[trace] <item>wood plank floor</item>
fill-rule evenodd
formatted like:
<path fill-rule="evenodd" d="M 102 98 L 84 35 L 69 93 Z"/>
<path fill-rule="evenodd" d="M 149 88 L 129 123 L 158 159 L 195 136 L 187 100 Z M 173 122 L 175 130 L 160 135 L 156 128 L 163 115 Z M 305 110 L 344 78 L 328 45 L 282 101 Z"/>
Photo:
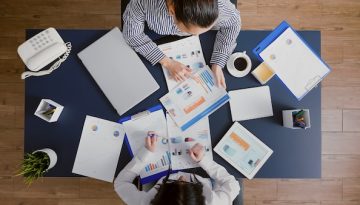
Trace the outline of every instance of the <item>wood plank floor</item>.
<path fill-rule="evenodd" d="M 322 38 L 322 55 L 334 70 L 323 82 L 322 86 L 322 143 L 322 179 L 305 180 L 301 179 L 258 179 L 245 181 L 245 205 L 284 205 L 289 204 L 320 205 L 360 205 L 360 59 L 360 0 L 239 0 L 238 7 L 241 12 L 243 29 L 271 29 L 284 19 L 289 21 L 296 29 L 315 30 L 321 30 Z M 46 178 L 37 182 L 29 188 L 23 185 L 21 178 L 13 177 L 21 161 L 23 152 L 24 104 L 24 82 L 19 78 L 24 67 L 16 53 L 16 48 L 25 38 L 24 28 L 46 28 L 51 26 L 57 28 L 110 28 L 120 25 L 120 0 L 1 0 L 0 5 L 0 150 L 0 204 L 10 205 L 17 204 L 67 205 L 94 204 L 124 204 L 114 192 L 111 184 L 85 178 Z"/>

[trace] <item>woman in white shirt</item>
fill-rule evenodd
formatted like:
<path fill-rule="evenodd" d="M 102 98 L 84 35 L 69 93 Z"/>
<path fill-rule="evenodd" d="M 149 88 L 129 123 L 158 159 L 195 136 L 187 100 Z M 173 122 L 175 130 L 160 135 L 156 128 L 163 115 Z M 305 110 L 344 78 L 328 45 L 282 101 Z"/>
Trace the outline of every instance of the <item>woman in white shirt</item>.
<path fill-rule="evenodd" d="M 122 200 L 129 205 L 146 205 L 150 204 L 155 205 L 200 205 L 204 204 L 225 205 L 231 204 L 240 191 L 240 186 L 236 179 L 231 175 L 221 166 L 208 157 L 204 155 L 203 146 L 197 143 L 191 148 L 189 153 L 192 159 L 200 165 L 208 174 L 214 183 L 208 178 L 204 178 L 194 174 L 180 172 L 166 176 L 159 180 L 157 184 L 153 188 L 148 191 L 139 191 L 136 186 L 131 182 L 139 175 L 140 171 L 144 168 L 146 163 L 151 159 L 156 149 L 157 139 L 157 135 L 149 131 L 148 136 L 145 140 L 145 147 L 141 148 L 137 154 L 118 175 L 114 182 L 115 190 Z"/>

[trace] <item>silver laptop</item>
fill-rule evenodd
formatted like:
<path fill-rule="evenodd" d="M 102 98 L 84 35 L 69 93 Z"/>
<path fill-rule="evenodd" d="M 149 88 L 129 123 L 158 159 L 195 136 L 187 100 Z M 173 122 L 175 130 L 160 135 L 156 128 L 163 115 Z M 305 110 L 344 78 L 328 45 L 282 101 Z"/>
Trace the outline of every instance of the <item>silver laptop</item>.
<path fill-rule="evenodd" d="M 159 86 L 148 70 L 134 51 L 127 45 L 119 28 L 115 27 L 102 37 L 80 52 L 78 54 L 79 59 L 80 58 L 87 69 L 96 82 L 110 102 L 117 111 L 120 116 L 157 90 Z"/>

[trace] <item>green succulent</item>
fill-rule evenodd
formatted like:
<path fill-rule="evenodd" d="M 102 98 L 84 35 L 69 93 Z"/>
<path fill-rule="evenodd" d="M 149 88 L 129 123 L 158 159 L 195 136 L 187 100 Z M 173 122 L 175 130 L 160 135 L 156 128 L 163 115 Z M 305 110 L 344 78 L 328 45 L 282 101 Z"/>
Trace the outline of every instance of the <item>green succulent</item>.
<path fill-rule="evenodd" d="M 45 173 L 50 164 L 50 159 L 48 155 L 46 153 L 42 152 L 37 152 L 33 153 L 26 153 L 24 157 L 24 161 L 22 163 L 21 167 L 17 176 L 21 176 L 20 175 L 24 176 L 24 180 L 25 184 L 30 185 L 37 179 L 40 177 L 44 176 Z"/>

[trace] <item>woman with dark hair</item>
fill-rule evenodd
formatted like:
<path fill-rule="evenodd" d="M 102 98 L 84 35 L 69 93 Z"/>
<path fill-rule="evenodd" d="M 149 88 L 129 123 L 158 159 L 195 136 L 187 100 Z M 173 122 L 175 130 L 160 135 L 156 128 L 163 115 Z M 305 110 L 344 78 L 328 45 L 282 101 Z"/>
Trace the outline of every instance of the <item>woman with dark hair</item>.
<path fill-rule="evenodd" d="M 124 23 L 123 28 L 124 37 L 128 44 L 137 52 L 143 56 L 154 65 L 160 63 L 163 67 L 167 69 L 171 76 L 177 81 L 185 80 L 190 74 L 191 70 L 184 65 L 176 61 L 165 56 L 164 54 L 157 46 L 144 32 L 145 24 L 152 30 L 157 33 L 163 35 L 174 35 L 183 36 L 198 35 L 211 29 L 218 30 L 214 44 L 214 49 L 210 60 L 211 68 L 216 78 L 217 84 L 226 88 L 225 80 L 222 69 L 225 65 L 229 57 L 236 45 L 236 39 L 240 31 L 241 23 L 239 11 L 235 7 L 229 0 L 131 0 L 127 6 L 123 16 Z"/>
<path fill-rule="evenodd" d="M 221 166 L 208 157 L 204 155 L 203 146 L 199 144 L 195 144 L 190 150 L 189 154 L 191 158 L 199 164 L 208 174 L 211 177 L 212 181 L 208 178 L 203 178 L 194 174 L 180 172 L 169 175 L 159 180 L 157 184 L 147 192 L 138 190 L 136 186 L 132 183 L 133 181 L 151 158 L 156 149 L 157 137 L 148 137 L 155 134 L 150 132 L 148 136 L 145 140 L 145 146 L 138 151 L 138 153 L 118 175 L 114 182 L 115 190 L 122 200 L 129 205 L 203 205 L 207 204 L 220 205 L 230 205 L 239 193 L 240 187 L 235 178 L 231 175 Z"/>

